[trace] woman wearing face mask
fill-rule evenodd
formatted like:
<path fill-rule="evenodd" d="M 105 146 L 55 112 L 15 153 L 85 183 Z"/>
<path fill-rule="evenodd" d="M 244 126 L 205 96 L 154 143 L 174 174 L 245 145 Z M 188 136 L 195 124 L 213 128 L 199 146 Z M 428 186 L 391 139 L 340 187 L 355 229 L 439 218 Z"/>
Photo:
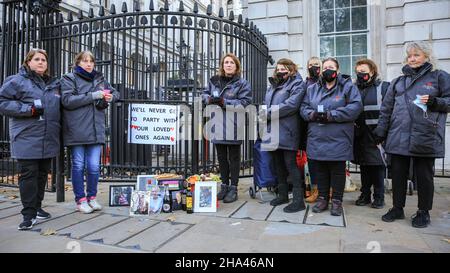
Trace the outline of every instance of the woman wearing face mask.
<path fill-rule="evenodd" d="M 322 63 L 318 57 L 312 57 L 307 61 L 308 72 L 308 76 L 306 79 L 306 88 L 318 82 L 322 68 Z M 314 162 L 309 160 L 308 161 L 308 166 L 310 177 L 311 188 L 310 195 L 304 200 L 309 203 L 314 203 L 318 197 L 318 191 L 316 179 L 316 172 L 314 168 Z M 301 150 L 306 152 L 307 134 L 307 129 L 308 125 L 307 122 L 301 119 L 300 126 L 302 140 L 301 138 Z"/>
<path fill-rule="evenodd" d="M 405 45 L 405 65 L 402 70 L 403 75 L 393 80 L 382 103 L 378 125 L 374 132 L 377 144 L 386 141 L 386 152 L 391 154 L 393 206 L 381 219 L 386 222 L 391 222 L 397 219 L 404 219 L 403 207 L 405 206 L 410 160 L 412 158 L 418 193 L 418 211 L 412 218 L 412 226 L 418 228 L 426 228 L 430 222 L 429 212 L 432 208 L 434 188 L 433 183 L 435 158 L 444 158 L 445 144 L 445 127 L 447 114 L 450 110 L 450 75 L 444 71 L 436 69 L 430 44 L 424 42 L 412 42 Z"/>
<path fill-rule="evenodd" d="M 297 166 L 296 161 L 296 154 L 299 148 L 300 135 L 299 126 L 299 107 L 305 91 L 305 85 L 300 75 L 297 71 L 297 65 L 288 59 L 280 59 L 277 63 L 273 76 L 269 78 L 270 86 L 265 95 L 265 104 L 268 108 L 260 112 L 260 119 L 266 119 L 270 128 L 279 128 L 279 138 L 276 144 L 276 149 L 271 153 L 274 160 L 278 184 L 278 196 L 269 203 L 273 206 L 284 204 L 289 202 L 288 195 L 288 175 L 293 185 L 293 199 L 292 203 L 285 207 L 282 211 L 289 213 L 300 211 L 305 209 L 304 198 L 304 190 L 301 185 L 300 171 Z"/>
<path fill-rule="evenodd" d="M 332 187 L 332 198 L 331 215 L 338 216 L 342 215 L 342 202 L 346 177 L 345 171 L 346 167 L 346 161 L 354 159 L 352 149 L 353 144 L 354 122 L 362 110 L 361 97 L 357 89 L 353 84 L 350 77 L 339 73 L 339 63 L 333 58 L 327 58 L 322 62 L 323 68 L 321 80 L 307 89 L 301 108 L 301 114 L 304 119 L 309 122 L 308 127 L 307 153 L 310 160 L 314 162 L 319 191 L 319 196 L 315 205 L 312 209 L 316 214 L 328 209 L 330 186 Z"/>
<path fill-rule="evenodd" d="M 381 81 L 378 77 L 378 70 L 376 65 L 371 59 L 361 59 L 356 62 L 355 69 L 357 77 L 356 84 L 361 95 L 364 108 L 363 112 L 359 116 L 355 123 L 354 159 L 354 163 L 359 164 L 361 172 L 361 194 L 355 203 L 358 207 L 370 204 L 372 208 L 383 208 L 384 204 L 384 179 L 386 171 L 380 151 L 377 147 L 374 139 L 373 132 L 377 125 L 381 104 L 390 83 Z M 372 203 L 371 196 L 371 189 L 372 185 L 374 190 Z"/>
<path fill-rule="evenodd" d="M 224 203 L 230 203 L 235 202 L 238 198 L 238 186 L 241 155 L 240 152 L 242 141 L 238 136 L 238 130 L 242 128 L 246 124 L 238 124 L 239 118 L 235 119 L 235 115 L 241 115 L 244 113 L 238 109 L 243 108 L 251 104 L 252 100 L 251 88 L 249 83 L 245 79 L 241 78 L 241 64 L 238 58 L 232 53 L 227 53 L 221 60 L 218 75 L 213 76 L 208 83 L 208 88 L 203 92 L 202 97 L 204 104 L 220 106 L 220 113 L 223 119 L 223 126 L 220 130 L 216 128 L 217 132 L 221 132 L 224 134 L 213 137 L 212 141 L 216 147 L 220 173 L 222 183 L 221 189 L 217 195 L 217 200 L 223 200 Z M 226 128 L 227 123 L 227 119 L 232 120 L 228 124 L 233 124 L 233 128 Z M 227 137 L 227 132 L 234 132 L 232 137 Z"/>
<path fill-rule="evenodd" d="M 77 210 L 83 213 L 90 213 L 96 210 L 101 210 L 102 208 L 96 198 L 97 192 L 97 188 L 100 172 L 100 159 L 102 146 L 105 142 L 105 111 L 110 103 L 116 102 L 119 98 L 119 94 L 106 80 L 101 73 L 95 70 L 95 59 L 93 54 L 89 51 L 83 51 L 75 56 L 74 65 L 74 72 L 65 74 L 62 79 L 61 87 L 62 91 L 63 119 L 63 138 L 65 146 L 70 147 L 72 162 L 72 180 L 73 188 Z M 86 188 L 87 194 L 85 194 L 84 179 L 85 167 L 87 170 Z"/>
<path fill-rule="evenodd" d="M 20 173 L 19 180 L 20 195 L 23 207 L 21 212 L 23 216 L 23 222 L 19 224 L 18 230 L 30 230 L 38 219 L 46 219 L 52 216 L 41 208 L 51 164 L 51 159 L 59 154 L 60 146 L 60 81 L 50 76 L 48 69 L 48 57 L 46 51 L 42 49 L 32 49 L 28 53 L 22 66 L 17 74 L 6 78 L 0 90 L 0 114 L 9 117 L 9 122 L 11 145 L 11 157 L 17 159 Z"/>

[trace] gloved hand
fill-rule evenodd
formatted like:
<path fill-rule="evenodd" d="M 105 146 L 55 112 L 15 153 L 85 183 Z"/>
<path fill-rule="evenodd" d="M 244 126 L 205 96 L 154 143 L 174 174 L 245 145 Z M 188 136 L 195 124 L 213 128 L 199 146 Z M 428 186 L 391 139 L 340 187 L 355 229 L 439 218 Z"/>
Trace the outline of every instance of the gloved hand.
<path fill-rule="evenodd" d="M 224 99 L 221 97 L 211 97 L 210 95 L 209 99 L 208 104 L 215 104 L 220 106 L 223 107 L 224 103 Z"/>
<path fill-rule="evenodd" d="M 315 111 L 314 111 L 310 113 L 309 116 L 311 122 L 313 122 L 317 121 L 318 115 L 319 114 Z"/>
<path fill-rule="evenodd" d="M 317 117 L 317 121 L 320 123 L 327 123 L 332 121 L 331 113 L 328 111 L 326 112 L 324 112 L 318 113 Z"/>
<path fill-rule="evenodd" d="M 95 107 L 99 110 L 103 110 L 107 108 L 108 108 L 109 104 L 105 99 L 99 99 L 95 101 Z"/>
<path fill-rule="evenodd" d="M 436 97 L 430 95 L 428 98 L 427 102 L 426 103 L 427 106 L 429 107 L 433 107 L 436 103 Z"/>
<path fill-rule="evenodd" d="M 382 137 L 374 133 L 373 135 L 373 139 L 376 145 L 378 145 L 384 142 L 385 141 L 385 137 Z"/>
<path fill-rule="evenodd" d="M 32 104 L 31 109 L 31 113 L 33 117 L 42 116 L 44 113 L 44 108 L 42 106 L 38 107 L 37 108 L 35 104 Z"/>
<path fill-rule="evenodd" d="M 93 99 L 96 100 L 103 99 L 104 97 L 104 92 L 102 91 L 96 91 L 91 93 Z"/>

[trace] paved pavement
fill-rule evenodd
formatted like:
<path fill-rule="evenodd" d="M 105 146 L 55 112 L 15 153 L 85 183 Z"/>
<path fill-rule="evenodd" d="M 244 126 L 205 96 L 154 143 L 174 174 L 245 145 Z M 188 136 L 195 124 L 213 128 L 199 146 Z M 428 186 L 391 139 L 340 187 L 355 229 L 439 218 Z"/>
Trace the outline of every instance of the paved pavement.
<path fill-rule="evenodd" d="M 21 220 L 21 205 L 16 188 L 0 187 L 0 252 L 83 252 L 122 253 L 126 252 L 181 253 L 218 252 L 222 253 L 311 252 L 431 252 L 450 253 L 450 179 L 435 178 L 435 188 L 434 207 L 431 213 L 431 225 L 425 229 L 412 228 L 410 217 L 417 209 L 417 192 L 407 198 L 407 205 L 405 209 L 406 219 L 388 223 L 381 222 L 381 217 L 392 203 L 390 194 L 386 194 L 386 207 L 380 210 L 353 205 L 360 192 L 349 192 L 344 195 L 344 215 L 340 217 L 331 216 L 328 211 L 318 214 L 312 213 L 310 206 L 304 211 L 288 215 L 282 211 L 283 206 L 271 207 L 268 202 L 272 197 L 271 193 L 263 192 L 261 201 L 259 195 L 256 200 L 249 197 L 248 190 L 253 178 L 241 179 L 239 187 L 239 201 L 229 204 L 220 203 L 217 213 L 201 213 L 187 214 L 183 211 L 146 217 L 130 217 L 128 207 L 107 207 L 108 199 L 109 183 L 100 183 L 98 197 L 104 207 L 103 211 L 85 215 L 76 212 L 71 187 L 66 193 L 66 202 L 57 204 L 55 193 L 46 193 L 44 208 L 53 215 L 51 219 L 39 221 L 31 231 L 18 231 L 17 227 Z M 352 175 L 354 181 L 358 184 L 359 175 Z"/>

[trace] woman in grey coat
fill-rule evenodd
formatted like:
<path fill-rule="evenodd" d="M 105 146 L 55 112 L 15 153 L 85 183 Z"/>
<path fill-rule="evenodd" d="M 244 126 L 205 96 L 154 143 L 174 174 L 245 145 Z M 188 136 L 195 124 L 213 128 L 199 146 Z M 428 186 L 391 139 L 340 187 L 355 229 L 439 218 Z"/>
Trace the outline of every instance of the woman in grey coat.
<path fill-rule="evenodd" d="M 278 127 L 279 131 L 276 149 L 271 153 L 274 160 L 278 184 L 278 196 L 269 203 L 273 206 L 288 203 L 288 175 L 293 185 L 293 199 L 292 203 L 285 207 L 282 211 L 289 213 L 300 211 L 305 209 L 304 198 L 304 190 L 301 184 L 300 170 L 298 168 L 296 162 L 296 155 L 300 145 L 299 108 L 302 99 L 305 93 L 305 84 L 297 70 L 297 65 L 288 59 L 280 59 L 277 64 L 273 77 L 269 78 L 270 86 L 266 93 L 264 102 L 267 108 L 261 111 L 259 118 L 263 120 L 267 118 L 268 125 L 271 129 Z"/>
<path fill-rule="evenodd" d="M 70 147 L 72 162 L 72 182 L 78 211 L 85 213 L 90 213 L 94 210 L 101 210 L 101 206 L 96 199 L 100 168 L 100 159 L 102 146 L 105 142 L 105 112 L 110 103 L 114 102 L 119 99 L 119 93 L 108 83 L 100 72 L 94 70 L 95 62 L 93 54 L 89 51 L 82 51 L 75 57 L 74 66 L 74 72 L 65 74 L 61 81 L 63 113 L 63 135 L 64 145 Z M 85 165 L 87 168 L 87 193 L 85 193 L 84 186 L 84 175 Z"/>
<path fill-rule="evenodd" d="M 433 183 L 435 158 L 444 158 L 445 144 L 445 127 L 447 114 L 450 110 L 450 75 L 444 71 L 436 69 L 430 44 L 424 42 L 412 42 L 405 45 L 405 59 L 406 65 L 402 68 L 403 75 L 393 80 L 383 101 L 378 125 L 374 132 L 377 144 L 385 141 L 386 152 L 391 154 L 393 205 L 389 212 L 382 216 L 382 221 L 391 222 L 397 219 L 404 219 L 403 207 L 405 207 L 407 182 L 409 171 L 410 160 L 412 157 L 413 167 L 416 174 L 416 179 L 418 195 L 418 210 L 412 219 L 412 226 L 418 228 L 427 227 L 430 222 L 429 212 L 432 208 L 434 188 Z"/>
<path fill-rule="evenodd" d="M 353 160 L 353 154 L 354 122 L 362 110 L 361 97 L 357 89 L 353 84 L 350 77 L 339 73 L 339 65 L 336 59 L 332 58 L 328 58 L 322 61 L 323 66 L 322 77 L 320 81 L 308 88 L 301 107 L 301 115 L 308 123 L 307 152 L 308 158 L 314 162 L 319 191 L 319 196 L 312 212 L 318 213 L 328 209 L 328 205 L 330 186 L 333 188 L 332 197 L 331 215 L 338 216 L 342 215 L 342 202 L 346 177 L 345 172 L 347 160 Z"/>
<path fill-rule="evenodd" d="M 17 229 L 22 230 L 31 229 L 36 219 L 46 219 L 52 217 L 41 208 L 51 164 L 51 159 L 59 155 L 60 145 L 60 80 L 49 76 L 47 53 L 42 49 L 32 49 L 28 53 L 18 74 L 8 77 L 0 90 L 0 113 L 9 117 L 9 123 L 11 147 L 11 157 L 17 159 L 20 171 L 19 182 L 20 195 L 23 207 L 21 212 L 23 216 L 23 221 Z"/>
<path fill-rule="evenodd" d="M 212 77 L 208 84 L 208 88 L 203 92 L 202 97 L 203 103 L 211 108 L 213 104 L 220 107 L 213 110 L 214 114 L 212 117 L 217 119 L 219 124 L 222 124 L 221 128 L 215 128 L 211 139 L 216 147 L 221 179 L 222 183 L 221 188 L 217 196 L 218 200 L 223 200 L 224 203 L 230 203 L 236 201 L 238 197 L 237 192 L 241 157 L 240 152 L 243 137 L 241 129 L 245 127 L 245 119 L 242 115 L 246 112 L 241 110 L 252 103 L 251 86 L 245 79 L 241 78 L 241 65 L 239 60 L 233 53 L 227 53 L 221 60 L 218 75 Z M 238 120 L 244 120 L 243 124 L 238 124 Z M 227 124 L 233 125 L 232 126 L 227 128 Z M 241 115 L 241 119 L 236 116 Z"/>

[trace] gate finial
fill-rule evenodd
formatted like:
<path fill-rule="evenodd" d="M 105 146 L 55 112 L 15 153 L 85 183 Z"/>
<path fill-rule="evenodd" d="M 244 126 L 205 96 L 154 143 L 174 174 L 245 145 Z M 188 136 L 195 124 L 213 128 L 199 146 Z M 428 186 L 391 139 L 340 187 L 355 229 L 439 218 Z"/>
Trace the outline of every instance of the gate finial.
<path fill-rule="evenodd" d="M 103 6 L 100 6 L 100 8 L 98 14 L 99 16 L 103 17 L 105 15 L 105 11 Z"/>
<path fill-rule="evenodd" d="M 210 3 L 207 7 L 207 13 L 206 11 L 207 15 L 211 16 L 212 14 L 212 6 Z"/>
<path fill-rule="evenodd" d="M 183 1 L 180 1 L 179 11 L 182 12 L 184 11 L 184 6 Z"/>
<path fill-rule="evenodd" d="M 81 10 L 79 10 L 77 18 L 80 20 L 84 18 L 83 13 L 83 11 Z"/>
<path fill-rule="evenodd" d="M 127 6 L 126 2 L 123 2 L 122 5 L 122 10 L 121 8 L 122 13 L 126 13 L 128 10 L 127 11 Z"/>
<path fill-rule="evenodd" d="M 165 0 L 164 6 L 164 10 L 167 11 L 169 11 L 169 5 L 168 0 Z"/>
<path fill-rule="evenodd" d="M 116 12 L 115 4 L 111 4 L 110 13 L 111 14 L 113 15 L 117 13 Z"/>
<path fill-rule="evenodd" d="M 196 15 L 197 14 L 199 10 L 197 2 L 195 2 L 194 5 L 193 11 Z"/>
<path fill-rule="evenodd" d="M 219 12 L 219 17 L 222 18 L 224 17 L 224 12 L 223 7 L 220 7 Z"/>
<path fill-rule="evenodd" d="M 133 8 L 135 12 L 139 12 L 140 10 L 140 5 L 139 1 L 137 1 L 135 0 L 134 3 L 134 7 Z"/>
<path fill-rule="evenodd" d="M 233 21 L 235 19 L 234 16 L 234 12 L 232 11 L 230 11 L 229 18 L 230 21 Z"/>
<path fill-rule="evenodd" d="M 149 9 L 150 11 L 154 11 L 154 5 L 153 0 L 150 1 Z"/>
<path fill-rule="evenodd" d="M 73 21 L 73 15 L 71 11 L 68 13 L 67 21 L 68 20 L 69 22 Z"/>
<path fill-rule="evenodd" d="M 94 13 L 93 8 L 90 8 L 89 11 L 88 17 L 90 18 L 94 18 Z"/>
<path fill-rule="evenodd" d="M 242 14 L 239 14 L 238 19 L 238 23 L 241 24 L 243 23 L 243 19 Z"/>

